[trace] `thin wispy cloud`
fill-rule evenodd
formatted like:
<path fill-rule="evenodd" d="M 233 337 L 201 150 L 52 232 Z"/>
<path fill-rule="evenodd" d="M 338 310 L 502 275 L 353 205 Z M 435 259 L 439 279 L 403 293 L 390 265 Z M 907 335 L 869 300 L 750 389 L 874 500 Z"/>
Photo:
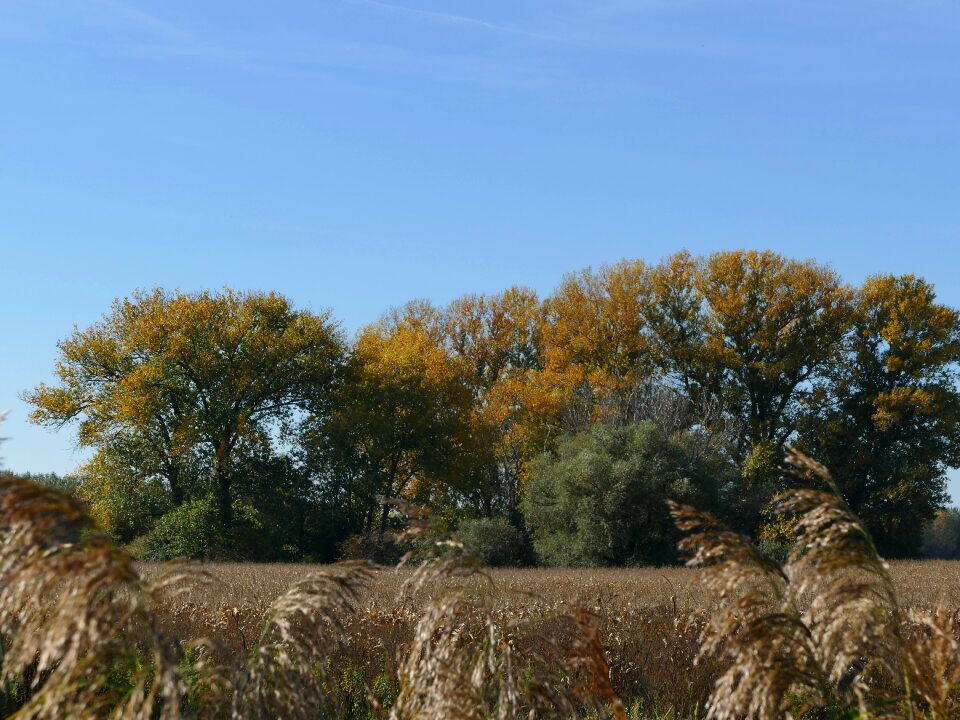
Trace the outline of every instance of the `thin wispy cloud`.
<path fill-rule="evenodd" d="M 196 27 L 167 12 L 147 9 L 132 0 L 73 0 L 59 4 L 52 0 L 35 0 L 44 9 L 43 16 L 55 19 L 56 34 L 49 33 L 48 39 L 83 38 L 77 31 L 84 27 L 107 31 L 97 42 L 78 45 L 80 51 L 141 61 L 188 64 L 227 71 L 299 79 L 350 92 L 392 92 L 391 76 L 418 77 L 453 87 L 509 92 L 516 89 L 549 88 L 558 96 L 628 91 L 634 83 L 628 79 L 597 79 L 580 65 L 585 53 L 633 54 L 635 48 L 617 33 L 612 38 L 604 21 L 591 23 L 591 14 L 575 2 L 558 4 L 552 12 L 528 18 L 523 26 L 492 21 L 481 17 L 422 8 L 383 0 L 340 0 L 343 5 L 380 16 L 377 20 L 390 22 L 390 16 L 404 16 L 418 24 L 446 26 L 490 35 L 489 40 L 513 37 L 531 42 L 502 43 L 488 42 L 481 50 L 405 42 L 401 36 L 386 41 L 364 38 L 365 23 L 357 23 L 354 35 L 308 31 L 281 25 L 281 34 L 224 35 L 213 28 Z M 42 32 L 36 12 L 24 16 Z M 652 51 L 660 51 L 665 38 L 657 37 Z M 546 42 L 554 47 L 539 47 Z"/>
<path fill-rule="evenodd" d="M 312 69 L 334 74 L 344 69 L 395 74 L 426 75 L 438 80 L 459 84 L 507 86 L 556 82 L 556 78 L 544 78 L 544 68 L 515 59 L 465 54 L 443 55 L 443 63 L 437 62 L 439 56 L 417 48 L 365 43 L 334 38 L 308 44 L 293 42 L 282 48 L 234 39 L 226 44 L 207 38 L 199 38 L 184 28 L 159 16 L 139 10 L 126 0 L 80 0 L 114 22 L 152 39 L 127 43 L 123 49 L 124 55 L 172 61 L 201 61 L 239 70 L 272 75 L 308 72 Z M 372 0 L 347 0 L 351 5 L 368 7 L 378 11 L 404 14 L 431 22 L 476 28 L 483 31 L 556 41 L 557 38 L 472 17 L 420 9 Z M 359 89 L 365 87 L 331 75 L 324 81 Z"/>
<path fill-rule="evenodd" d="M 175 23 L 145 11 L 123 0 L 92 0 L 92 5 L 107 13 L 115 20 L 124 24 L 130 28 L 151 34 L 161 36 L 167 39 L 184 41 L 188 39 L 189 35 L 185 30 Z"/>
<path fill-rule="evenodd" d="M 82 0 L 88 7 L 96 9 L 102 19 L 108 19 L 111 24 L 122 26 L 128 33 L 138 35 L 139 39 L 123 43 L 120 52 L 125 55 L 167 60 L 196 60 L 248 70 L 264 70 L 265 66 L 245 52 L 198 37 L 191 31 L 171 20 L 146 11 L 125 0 Z"/>
<path fill-rule="evenodd" d="M 562 38 L 491 22 L 477 18 L 457 14 L 427 10 L 389 3 L 378 0 L 349 0 L 354 4 L 380 9 L 389 12 L 404 14 L 417 17 L 436 22 L 473 27 L 493 32 L 516 35 L 555 42 L 565 42 Z"/>

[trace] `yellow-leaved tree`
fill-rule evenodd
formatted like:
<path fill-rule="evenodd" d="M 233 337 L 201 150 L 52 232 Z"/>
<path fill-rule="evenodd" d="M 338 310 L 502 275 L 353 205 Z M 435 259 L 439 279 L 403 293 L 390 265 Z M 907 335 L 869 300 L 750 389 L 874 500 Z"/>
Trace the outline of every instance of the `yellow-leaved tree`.
<path fill-rule="evenodd" d="M 337 396 L 336 409 L 314 442 L 329 442 L 340 473 L 345 505 L 357 517 L 358 529 L 368 533 L 378 529 L 381 540 L 388 523 L 389 504 L 382 501 L 396 497 L 441 507 L 450 493 L 463 489 L 465 460 L 472 453 L 470 427 L 473 400 L 458 366 L 443 346 L 423 328 L 403 323 L 386 322 L 363 329 L 355 342 L 345 381 Z"/>
<path fill-rule="evenodd" d="M 542 319 L 541 304 L 535 292 L 527 288 L 513 287 L 500 294 L 464 296 L 451 303 L 444 313 L 444 337 L 473 395 L 472 434 L 479 442 L 481 448 L 472 461 L 482 463 L 484 478 L 475 478 L 477 494 L 484 511 L 491 512 L 495 503 L 500 502 L 511 512 L 516 508 L 519 488 L 525 476 L 525 464 L 528 458 L 540 451 L 544 430 L 562 409 L 562 396 L 552 388 L 545 394 L 539 381 L 542 375 Z"/>
<path fill-rule="evenodd" d="M 685 252 L 664 259 L 651 273 L 651 300 L 646 307 L 646 319 L 658 366 L 666 379 L 679 388 L 709 431 L 727 438 L 728 451 L 743 473 L 745 485 L 731 500 L 731 514 L 741 519 L 743 529 L 754 530 L 761 519 L 760 512 L 777 488 L 782 446 L 794 433 L 807 410 L 805 402 L 819 380 L 840 362 L 842 344 L 852 322 L 852 291 L 831 269 L 813 262 L 789 259 L 769 251 L 723 251 L 698 259 Z"/>
<path fill-rule="evenodd" d="M 960 312 L 937 302 L 932 284 L 912 275 L 881 275 L 868 278 L 857 291 L 852 327 L 844 342 L 843 360 L 827 375 L 811 402 L 800 431 L 803 444 L 828 466 L 849 504 L 867 524 L 882 553 L 891 557 L 915 555 L 921 545 L 921 530 L 947 499 L 945 488 L 947 468 L 960 466 Z"/>
<path fill-rule="evenodd" d="M 580 416 L 568 418 L 571 425 L 584 426 L 595 420 L 627 418 L 636 394 L 655 374 L 654 357 L 645 321 L 645 308 L 649 301 L 648 269 L 641 260 L 625 260 L 594 272 L 589 269 L 568 276 L 545 302 L 544 341 L 544 371 L 551 385 L 566 394 L 568 414 L 578 412 Z"/>
<path fill-rule="evenodd" d="M 112 311 L 91 327 L 77 331 L 60 343 L 55 385 L 42 384 L 22 397 L 33 406 L 32 421 L 53 428 L 75 423 L 80 446 L 97 449 L 95 459 L 87 469 L 97 477 L 86 491 L 94 505 L 102 501 L 105 514 L 117 490 L 117 467 L 136 466 L 136 480 L 145 483 L 159 480 L 168 491 L 173 506 L 201 494 L 214 498 L 221 527 L 228 535 L 232 525 L 237 469 L 246 454 L 254 454 L 273 444 L 278 431 L 307 412 L 318 415 L 326 411 L 330 387 L 343 365 L 345 348 L 340 330 L 328 315 L 296 310 L 287 299 L 274 293 L 224 291 L 189 293 L 156 290 L 138 292 L 113 304 Z"/>

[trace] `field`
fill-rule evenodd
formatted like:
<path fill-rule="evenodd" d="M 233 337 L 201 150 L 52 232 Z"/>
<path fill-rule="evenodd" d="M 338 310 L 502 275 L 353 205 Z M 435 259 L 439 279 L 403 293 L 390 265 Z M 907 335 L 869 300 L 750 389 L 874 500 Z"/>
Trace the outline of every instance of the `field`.
<path fill-rule="evenodd" d="M 685 568 L 644 568 L 636 569 L 494 569 L 465 580 L 447 579 L 447 584 L 466 588 L 470 595 L 488 601 L 501 622 L 520 621 L 525 629 L 519 642 L 535 641 L 543 627 L 555 631 L 555 619 L 570 605 L 579 605 L 597 616 L 601 646 L 609 662 L 615 691 L 636 716 L 675 714 L 685 716 L 699 715 L 722 666 L 711 662 L 695 664 L 703 622 L 715 609 L 714 599 L 698 581 L 698 571 Z M 213 578 L 213 583 L 189 592 L 159 610 L 166 632 L 185 640 L 203 636 L 213 637 L 227 654 L 247 652 L 260 631 L 267 609 L 291 584 L 322 566 L 218 563 L 199 566 Z M 404 591 L 404 582 L 411 577 L 411 570 L 380 569 L 359 596 L 356 615 L 348 624 L 354 683 L 395 682 L 396 659 L 406 654 L 426 600 L 446 590 L 431 584 L 412 597 Z M 900 561 L 889 565 L 903 609 L 926 612 L 936 607 L 960 607 L 960 561 Z M 141 567 L 147 578 L 158 572 L 155 566 Z"/>
<path fill-rule="evenodd" d="M 709 607 L 710 598 L 698 583 L 698 570 L 680 567 L 658 568 L 596 569 L 490 569 L 470 582 L 476 588 L 489 587 L 498 601 L 517 607 L 569 602 L 590 602 L 600 611 L 626 607 L 655 607 L 671 604 L 675 597 L 678 608 L 699 609 Z M 290 585 L 310 572 L 330 566 L 288 564 L 210 563 L 196 566 L 213 575 L 215 584 L 183 598 L 212 613 L 231 607 L 247 608 L 251 614 L 260 613 Z M 890 561 L 889 566 L 902 604 L 907 607 L 929 608 L 941 603 L 960 607 L 960 561 L 921 560 L 917 561 Z M 398 600 L 404 580 L 410 576 L 410 571 L 387 568 L 376 573 L 376 579 L 363 595 L 365 603 L 387 609 Z M 156 572 L 156 566 L 142 565 L 143 575 L 149 577 Z"/>

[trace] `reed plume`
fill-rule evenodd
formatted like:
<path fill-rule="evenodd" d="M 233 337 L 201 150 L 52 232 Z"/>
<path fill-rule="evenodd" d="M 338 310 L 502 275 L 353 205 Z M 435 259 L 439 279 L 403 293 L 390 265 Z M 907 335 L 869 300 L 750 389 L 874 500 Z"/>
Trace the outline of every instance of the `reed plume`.
<path fill-rule="evenodd" d="M 724 529 L 714 516 L 671 502 L 671 509 L 679 529 L 692 533 L 681 541 L 680 550 L 692 554 L 689 565 L 702 567 L 701 581 L 716 599 L 702 631 L 698 662 L 715 656 L 727 666 L 716 682 L 709 704 L 709 716 L 718 720 L 733 720 L 744 717 L 766 720 L 783 717 L 789 708 L 791 694 L 799 691 L 816 692 L 825 685 L 825 677 L 818 662 L 814 640 L 790 591 L 790 579 L 783 569 L 760 553 L 748 538 Z"/>
<path fill-rule="evenodd" d="M 813 707 L 855 708 L 862 716 L 956 718 L 960 663 L 957 613 L 940 608 L 932 613 L 903 613 L 887 566 L 862 523 L 850 510 L 826 468 L 794 449 L 786 454 L 792 472 L 825 485 L 827 490 L 796 489 L 783 493 L 775 501 L 776 512 L 796 519 L 794 544 L 783 568 L 762 555 L 747 538 L 725 530 L 715 519 L 690 507 L 671 505 L 679 528 L 692 533 L 680 545 L 691 557 L 689 564 L 702 567 L 701 580 L 718 598 L 702 633 L 700 657 L 717 657 L 727 665 L 714 687 L 708 705 L 709 717 L 724 720 L 747 717 L 768 720 Z"/>
<path fill-rule="evenodd" d="M 404 586 L 404 592 L 417 593 L 427 588 L 438 588 L 415 627 L 412 645 L 399 662 L 400 690 L 389 720 L 448 718 L 452 720 L 513 720 L 524 716 L 570 718 L 590 709 L 596 717 L 626 718 L 623 706 L 613 689 L 609 667 L 599 637 L 597 618 L 581 607 L 571 607 L 535 624 L 530 616 L 507 617 L 492 604 L 493 582 L 457 540 L 435 539 L 436 531 L 428 512 L 397 502 L 411 520 L 402 539 L 420 544 L 402 562 L 418 561 L 418 567 Z M 456 583 L 455 579 L 480 575 L 483 589 L 478 593 Z M 544 635 L 537 631 L 550 620 L 551 632 Z M 535 649 L 529 638 L 536 634 L 540 642 Z"/>
<path fill-rule="evenodd" d="M 921 700 L 927 715 L 934 720 L 943 720 L 960 717 L 960 643 L 958 639 L 958 615 L 956 610 L 939 607 L 932 611 L 909 613 L 912 632 L 908 636 L 906 658 L 909 682 L 916 697 Z"/>
<path fill-rule="evenodd" d="M 175 655 L 157 628 L 154 602 L 182 580 L 182 574 L 165 574 L 154 584 L 143 583 L 136 571 L 131 556 L 93 529 L 81 504 L 67 494 L 12 477 L 0 477 L 0 626 L 3 650 L 0 682 L 5 689 L 20 683 L 21 718 L 105 717 L 128 718 L 179 718 L 182 689 Z"/>
<path fill-rule="evenodd" d="M 909 682 L 906 676 L 904 639 L 902 633 L 904 620 L 887 564 L 880 556 L 868 531 L 847 505 L 826 468 L 802 453 L 790 449 L 786 460 L 796 472 L 810 475 L 828 487 L 829 491 L 799 489 L 782 494 L 777 501 L 777 513 L 797 516 L 796 538 L 787 562 L 786 571 L 790 578 L 790 592 L 796 602 L 811 598 L 804 617 L 827 679 L 842 692 L 850 691 L 856 696 L 861 712 L 868 712 L 871 691 L 869 679 L 875 687 L 882 682 L 909 694 Z"/>
<path fill-rule="evenodd" d="M 368 563 L 344 563 L 327 570 L 311 573 L 272 603 L 267 613 L 262 633 L 253 651 L 229 664 L 209 662 L 210 652 L 199 668 L 204 714 L 238 719 L 255 718 L 298 718 L 335 717 L 337 710 L 332 660 L 347 652 L 349 641 L 345 620 L 356 613 L 356 602 L 362 589 L 371 580 L 373 569 Z M 210 651 L 209 640 L 200 648 Z"/>

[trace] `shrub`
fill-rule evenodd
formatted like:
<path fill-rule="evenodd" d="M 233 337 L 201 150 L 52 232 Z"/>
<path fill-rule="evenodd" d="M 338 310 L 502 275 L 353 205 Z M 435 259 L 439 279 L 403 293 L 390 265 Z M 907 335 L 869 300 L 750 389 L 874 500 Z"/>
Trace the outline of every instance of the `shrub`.
<path fill-rule="evenodd" d="M 523 534 L 505 518 L 501 517 L 469 519 L 461 523 L 457 534 L 466 551 L 477 558 L 482 565 L 495 567 L 524 565 L 529 563 L 530 552 L 527 541 Z"/>
<path fill-rule="evenodd" d="M 156 523 L 152 531 L 135 539 L 127 547 L 138 559 L 146 561 L 163 561 L 181 557 L 214 560 L 243 560 L 263 562 L 285 559 L 278 554 L 283 551 L 257 509 L 249 503 L 239 499 L 233 502 L 233 527 L 229 533 L 224 532 L 220 523 L 219 509 L 214 496 L 204 496 L 184 503 L 161 517 Z"/>
<path fill-rule="evenodd" d="M 171 509 L 168 491 L 159 477 L 153 476 L 143 477 L 122 455 L 109 452 L 99 452 L 79 470 L 79 483 L 76 489 L 77 496 L 89 506 L 91 516 L 99 528 L 119 542 L 127 542 L 150 531 L 155 519 Z"/>
<path fill-rule="evenodd" d="M 178 557 L 201 558 L 209 557 L 222 538 L 217 505 L 213 497 L 206 497 L 188 501 L 162 516 L 145 539 L 139 540 L 133 546 L 139 550 L 141 560 L 154 561 L 163 561 Z"/>
<path fill-rule="evenodd" d="M 735 467 L 690 434 L 667 434 L 650 422 L 619 428 L 596 426 L 586 432 L 561 439 L 556 454 L 544 454 L 533 465 L 532 478 L 524 493 L 521 508 L 539 560 L 549 565 L 576 566 L 663 564 L 675 561 L 678 535 L 667 512 L 666 499 L 677 499 L 710 509 L 718 506 L 718 495 L 724 484 L 736 482 L 737 474 Z"/>
<path fill-rule="evenodd" d="M 787 562 L 791 547 L 791 543 L 781 540 L 760 540 L 757 544 L 757 548 L 762 555 L 776 564 L 782 565 Z"/>

